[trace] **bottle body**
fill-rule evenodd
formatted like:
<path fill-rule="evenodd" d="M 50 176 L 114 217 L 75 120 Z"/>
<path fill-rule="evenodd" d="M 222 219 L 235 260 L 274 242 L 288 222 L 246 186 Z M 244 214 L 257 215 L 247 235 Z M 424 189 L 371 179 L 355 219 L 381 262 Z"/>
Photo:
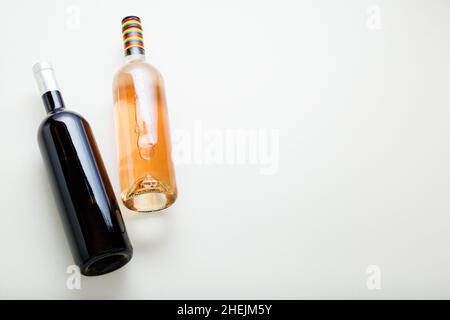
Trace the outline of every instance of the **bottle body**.
<path fill-rule="evenodd" d="M 177 195 L 177 191 L 174 168 L 171 157 L 171 146 L 168 116 L 162 79 L 158 71 L 153 67 L 145 62 L 143 56 L 130 57 L 128 62 L 119 70 L 114 79 L 113 88 L 114 108 L 118 159 L 120 173 L 121 197 L 125 206 L 134 211 L 141 212 L 157 211 L 166 208 L 175 202 Z"/>
<path fill-rule="evenodd" d="M 114 193 L 90 127 L 86 120 L 77 114 L 60 109 L 50 112 L 48 117 L 42 123 L 38 132 L 38 139 L 40 150 L 48 172 L 51 184 L 75 262 L 80 267 L 82 274 L 89 276 L 99 275 L 110 272 L 126 264 L 132 258 L 132 249 Z M 50 97 L 56 92 L 48 92 L 43 95 L 44 103 L 57 99 Z"/>

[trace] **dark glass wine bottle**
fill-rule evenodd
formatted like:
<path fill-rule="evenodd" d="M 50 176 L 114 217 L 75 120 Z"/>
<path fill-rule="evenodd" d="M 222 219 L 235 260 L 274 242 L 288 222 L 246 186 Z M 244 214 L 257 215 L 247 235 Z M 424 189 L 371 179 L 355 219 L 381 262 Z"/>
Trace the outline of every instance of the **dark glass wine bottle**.
<path fill-rule="evenodd" d="M 47 168 L 52 187 L 75 262 L 80 268 L 82 274 L 89 276 L 101 275 L 117 269 L 126 264 L 132 258 L 132 249 L 121 214 L 119 207 L 89 124 L 84 118 L 77 114 L 66 110 L 51 65 L 42 61 L 33 67 L 34 74 L 39 87 L 48 116 L 41 124 L 38 134 L 38 140 L 41 153 Z"/>

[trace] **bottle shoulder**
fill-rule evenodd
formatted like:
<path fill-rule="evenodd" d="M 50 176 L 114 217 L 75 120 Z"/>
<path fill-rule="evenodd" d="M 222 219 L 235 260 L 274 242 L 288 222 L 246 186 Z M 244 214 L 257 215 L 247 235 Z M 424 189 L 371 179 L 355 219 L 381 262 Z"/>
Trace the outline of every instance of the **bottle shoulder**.
<path fill-rule="evenodd" d="M 88 124 L 84 117 L 77 113 L 72 111 L 64 110 L 62 111 L 56 112 L 48 115 L 41 123 L 39 129 L 40 132 L 46 128 L 63 123 L 76 122 L 80 122 L 84 124 Z"/>
<path fill-rule="evenodd" d="M 116 73 L 114 77 L 114 83 L 120 81 L 125 78 L 137 78 L 145 76 L 147 78 L 152 78 L 150 79 L 161 81 L 162 77 L 160 73 L 157 68 L 145 61 L 130 61 L 132 62 L 125 63 Z"/>

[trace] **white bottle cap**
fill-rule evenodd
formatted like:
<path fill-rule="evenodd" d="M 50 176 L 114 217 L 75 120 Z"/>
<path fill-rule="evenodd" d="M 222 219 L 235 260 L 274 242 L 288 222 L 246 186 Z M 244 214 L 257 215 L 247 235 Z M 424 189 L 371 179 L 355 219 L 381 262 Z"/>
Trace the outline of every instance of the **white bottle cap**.
<path fill-rule="evenodd" d="M 48 62 L 42 61 L 44 62 L 39 62 L 34 65 L 32 69 L 39 89 L 41 95 L 49 91 L 59 90 L 59 87 L 55 77 L 54 71 L 52 65 Z"/>

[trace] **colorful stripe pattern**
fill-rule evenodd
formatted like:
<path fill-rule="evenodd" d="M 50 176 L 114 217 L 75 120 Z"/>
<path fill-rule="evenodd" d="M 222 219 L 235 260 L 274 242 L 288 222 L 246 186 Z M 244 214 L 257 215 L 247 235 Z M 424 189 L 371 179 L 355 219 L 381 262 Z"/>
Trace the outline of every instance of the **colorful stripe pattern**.
<path fill-rule="evenodd" d="M 122 21 L 122 31 L 125 53 L 130 54 L 134 52 L 143 53 L 144 51 L 143 35 L 141 21 L 139 17 L 133 16 L 126 16 Z"/>

